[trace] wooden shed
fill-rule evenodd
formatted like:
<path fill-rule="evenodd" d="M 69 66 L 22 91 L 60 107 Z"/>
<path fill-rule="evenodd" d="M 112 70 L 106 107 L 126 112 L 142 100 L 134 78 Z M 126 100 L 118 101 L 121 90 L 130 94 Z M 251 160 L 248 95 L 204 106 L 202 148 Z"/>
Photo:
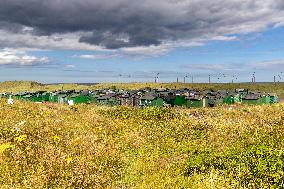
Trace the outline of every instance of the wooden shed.
<path fill-rule="evenodd" d="M 64 104 L 62 103 L 67 103 L 67 95 L 65 94 L 52 93 L 49 97 L 49 102 L 57 103 Z"/>
<path fill-rule="evenodd" d="M 69 96 L 68 95 L 67 100 L 74 100 L 72 101 L 76 104 L 80 104 L 83 103 L 88 104 L 92 102 L 93 101 L 92 98 L 86 95 L 78 94 L 74 94 Z"/>
<path fill-rule="evenodd" d="M 270 102 L 271 104 L 276 103 L 280 102 L 279 101 L 279 99 L 277 95 L 275 94 L 271 94 L 269 95 L 270 97 Z"/>
<path fill-rule="evenodd" d="M 111 96 L 105 95 L 97 98 L 97 103 L 98 105 L 111 106 L 115 106 L 119 105 L 119 102 L 115 97 Z"/>
<path fill-rule="evenodd" d="M 50 92 L 46 92 L 42 94 L 42 101 L 44 102 L 48 102 L 49 100 L 49 98 L 51 94 Z"/>
<path fill-rule="evenodd" d="M 144 107 L 147 106 L 156 106 L 161 107 L 165 105 L 166 103 L 163 99 L 159 97 L 154 93 L 146 93 L 145 95 L 141 97 L 140 102 L 140 106 Z"/>
<path fill-rule="evenodd" d="M 129 94 L 125 93 L 127 94 L 122 94 L 117 97 L 118 101 L 119 101 L 119 105 L 124 106 L 134 106 L 133 101 L 133 99 Z"/>
<path fill-rule="evenodd" d="M 223 103 L 228 104 L 241 103 L 242 101 L 242 96 L 240 94 L 236 93 L 230 93 L 226 95 L 223 99 Z"/>
<path fill-rule="evenodd" d="M 175 97 L 174 104 L 176 106 L 187 106 L 187 101 L 185 96 L 178 95 Z"/>
<path fill-rule="evenodd" d="M 208 99 L 204 96 L 195 96 L 191 97 L 187 97 L 186 99 L 187 101 L 187 105 L 186 106 L 190 108 L 208 107 Z"/>
<path fill-rule="evenodd" d="M 150 106 L 161 107 L 162 107 L 167 103 L 161 98 L 158 97 L 154 99 L 150 104 Z"/>
<path fill-rule="evenodd" d="M 260 95 L 258 94 L 248 94 L 243 97 L 242 98 L 242 103 L 245 104 L 250 104 L 255 105 L 260 104 Z"/>
<path fill-rule="evenodd" d="M 31 94 L 27 92 L 21 92 L 19 93 L 18 93 L 12 96 L 16 99 L 19 100 L 23 100 L 24 96 Z"/>
<path fill-rule="evenodd" d="M 208 106 L 210 107 L 214 107 L 219 106 L 223 104 L 223 98 L 216 96 L 218 97 L 212 97 L 207 99 L 208 101 Z"/>
<path fill-rule="evenodd" d="M 161 97 L 166 103 L 168 106 L 173 107 L 175 106 L 176 95 L 172 92 L 168 92 L 168 95 L 163 97 Z"/>
<path fill-rule="evenodd" d="M 269 95 L 265 94 L 264 94 L 260 96 L 259 103 L 262 104 L 270 104 L 271 103 L 271 99 Z"/>
<path fill-rule="evenodd" d="M 31 98 L 28 100 L 31 100 L 33 102 L 43 102 L 43 94 L 47 92 L 45 91 L 38 91 L 36 92 L 31 94 Z"/>

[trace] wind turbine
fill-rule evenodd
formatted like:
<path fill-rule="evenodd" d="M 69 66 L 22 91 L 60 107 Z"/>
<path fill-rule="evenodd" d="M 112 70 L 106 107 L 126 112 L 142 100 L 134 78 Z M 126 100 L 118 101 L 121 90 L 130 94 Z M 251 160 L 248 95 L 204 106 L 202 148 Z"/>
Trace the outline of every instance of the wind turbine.
<path fill-rule="evenodd" d="M 239 78 L 235 75 L 233 75 L 232 83 L 235 83 L 233 82 Z"/>
<path fill-rule="evenodd" d="M 155 83 L 159 82 L 158 81 L 159 75 L 161 73 L 158 72 L 155 77 Z"/>
<path fill-rule="evenodd" d="M 188 78 L 188 75 L 185 75 L 184 78 L 184 83 L 186 83 L 186 78 Z"/>
<path fill-rule="evenodd" d="M 283 72 L 280 72 L 278 75 L 279 81 L 278 81 L 279 83 L 282 79 L 282 76 Z"/>
<path fill-rule="evenodd" d="M 119 83 L 121 83 L 121 80 L 122 74 L 119 74 Z"/>
<path fill-rule="evenodd" d="M 252 80 L 254 84 L 256 82 L 255 73 L 257 72 L 253 72 L 253 77 Z"/>
<path fill-rule="evenodd" d="M 276 84 L 276 82 L 281 82 L 280 81 L 282 80 L 282 76 L 283 72 L 281 72 L 279 73 L 274 75 L 274 84 Z M 279 78 L 279 80 L 277 81 L 277 78 Z"/>

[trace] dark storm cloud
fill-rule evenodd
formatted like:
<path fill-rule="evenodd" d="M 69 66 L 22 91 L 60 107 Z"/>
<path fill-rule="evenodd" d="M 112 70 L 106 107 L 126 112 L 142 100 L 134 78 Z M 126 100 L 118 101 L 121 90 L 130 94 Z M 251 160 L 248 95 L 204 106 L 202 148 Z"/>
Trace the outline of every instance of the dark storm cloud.
<path fill-rule="evenodd" d="M 99 0 L 9 0 L 0 0 L 0 28 L 16 33 L 21 31 L 23 26 L 34 28 L 34 30 L 30 32 L 34 35 L 45 35 L 60 34 L 76 32 L 89 32 L 80 36 L 80 42 L 101 46 L 111 49 L 115 49 L 123 47 L 129 47 L 158 45 L 165 41 L 188 40 L 199 38 L 207 38 L 231 34 L 243 33 L 256 31 L 264 29 L 267 25 L 276 24 L 283 19 L 283 2 L 270 0 L 233 0 L 229 1 L 217 0 L 214 1 L 210 0 L 146 0 L 135 1 L 131 0 L 113 0 L 111 1 Z"/>
<path fill-rule="evenodd" d="M 81 37 L 80 42 L 82 42 L 99 45 L 104 46 L 109 49 L 115 49 L 123 47 L 145 46 L 154 45 L 159 45 L 161 42 L 157 39 L 158 35 L 157 37 L 146 34 L 135 34 L 128 36 L 127 35 L 123 36 L 107 33 L 94 32 L 92 35 L 86 36 Z M 125 37 L 125 39 L 122 38 Z"/>
<path fill-rule="evenodd" d="M 0 21 L 0 29 L 4 29 L 10 32 L 16 33 L 21 32 L 22 32 L 23 28 L 23 26 L 19 24 L 15 23 L 11 23 L 3 21 Z"/>

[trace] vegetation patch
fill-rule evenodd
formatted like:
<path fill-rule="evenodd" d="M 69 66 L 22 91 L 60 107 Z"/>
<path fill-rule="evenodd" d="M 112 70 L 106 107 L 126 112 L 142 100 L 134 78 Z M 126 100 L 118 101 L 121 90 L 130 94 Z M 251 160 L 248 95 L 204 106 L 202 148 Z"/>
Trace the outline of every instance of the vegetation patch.
<path fill-rule="evenodd" d="M 134 119 L 153 120 L 163 120 L 172 119 L 176 117 L 176 113 L 168 108 L 158 107 L 152 107 L 140 109 L 138 108 L 120 107 L 116 107 L 114 108 L 105 110 L 101 110 L 100 113 L 101 114 L 106 116 L 110 116 L 111 118 L 118 119 Z"/>
<path fill-rule="evenodd" d="M 271 146 L 268 146 L 264 144 L 260 144 L 238 149 L 235 148 L 227 150 L 221 154 L 215 153 L 211 151 L 195 151 L 191 154 L 185 173 L 187 176 L 191 176 L 195 174 L 210 174 L 211 170 L 217 171 L 230 180 L 232 186 L 247 188 L 245 187 L 260 188 L 283 188 L 284 184 L 284 157 L 283 150 L 279 148 Z"/>
<path fill-rule="evenodd" d="M 284 104 L 276 104 L 269 106 L 248 106 L 222 107 L 198 109 L 151 108 L 107 107 L 92 105 L 79 105 L 69 106 L 63 105 L 37 104 L 29 102 L 15 101 L 14 105 L 8 105 L 5 99 L 0 101 L 0 188 L 147 188 L 207 188 L 283 188 L 283 156 L 284 124 L 283 120 Z"/>

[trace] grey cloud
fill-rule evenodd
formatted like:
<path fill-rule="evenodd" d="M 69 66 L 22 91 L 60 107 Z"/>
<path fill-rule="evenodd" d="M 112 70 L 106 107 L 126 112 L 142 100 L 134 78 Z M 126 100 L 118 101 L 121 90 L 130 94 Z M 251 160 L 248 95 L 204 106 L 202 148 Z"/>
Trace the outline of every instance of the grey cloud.
<path fill-rule="evenodd" d="M 79 37 L 80 42 L 98 46 L 102 46 L 111 49 L 116 49 L 126 47 L 133 47 L 157 45 L 170 41 L 209 39 L 219 36 L 252 32 L 264 30 L 267 26 L 279 23 L 284 19 L 284 5 L 282 1 L 278 0 L 239 0 L 229 1 L 217 0 L 213 1 L 209 0 L 199 0 L 194 1 L 190 0 L 143 0 L 139 1 L 127 0 L 114 0 L 110 1 L 100 0 L 25 0 L 24 2 L 20 0 L 0 0 L 0 18 L 1 28 L 14 33 L 23 32 L 23 27 L 30 27 L 34 29 L 30 32 L 32 35 L 47 36 L 55 34 L 76 33 L 82 33 Z"/>
<path fill-rule="evenodd" d="M 91 59 L 96 60 L 105 59 L 116 58 L 121 57 L 117 54 L 84 54 L 82 55 L 73 55 L 72 58 L 76 58 L 87 59 Z"/>
<path fill-rule="evenodd" d="M 181 68 L 188 70 L 189 72 L 198 73 L 210 73 L 212 76 L 217 77 L 224 75 L 222 74 L 228 75 L 243 74 L 247 72 L 252 66 L 252 64 L 237 62 L 239 63 L 229 62 L 228 63 L 218 64 L 199 63 L 195 63 L 183 65 L 181 65 Z"/>
<path fill-rule="evenodd" d="M 239 75 L 246 75 L 250 74 L 255 71 L 255 72 L 278 73 L 283 73 L 284 71 L 284 60 L 280 59 L 278 60 L 269 60 L 257 62 L 248 62 L 244 63 L 238 62 L 230 62 L 221 64 L 217 64 L 195 63 L 183 65 L 180 67 L 187 70 L 190 72 L 201 73 L 203 72 L 212 74 L 211 76 L 219 77 L 220 75 L 225 74 L 226 76 Z"/>
<path fill-rule="evenodd" d="M 15 23 L 11 23 L 4 21 L 0 21 L 0 29 L 4 29 L 10 32 L 17 33 L 19 33 L 23 31 L 23 26 L 19 24 Z"/>
<path fill-rule="evenodd" d="M 266 70 L 273 71 L 284 72 L 284 60 L 270 60 L 266 61 L 258 62 L 251 64 L 252 65 L 250 66 L 256 70 L 261 70 L 268 71 Z"/>

